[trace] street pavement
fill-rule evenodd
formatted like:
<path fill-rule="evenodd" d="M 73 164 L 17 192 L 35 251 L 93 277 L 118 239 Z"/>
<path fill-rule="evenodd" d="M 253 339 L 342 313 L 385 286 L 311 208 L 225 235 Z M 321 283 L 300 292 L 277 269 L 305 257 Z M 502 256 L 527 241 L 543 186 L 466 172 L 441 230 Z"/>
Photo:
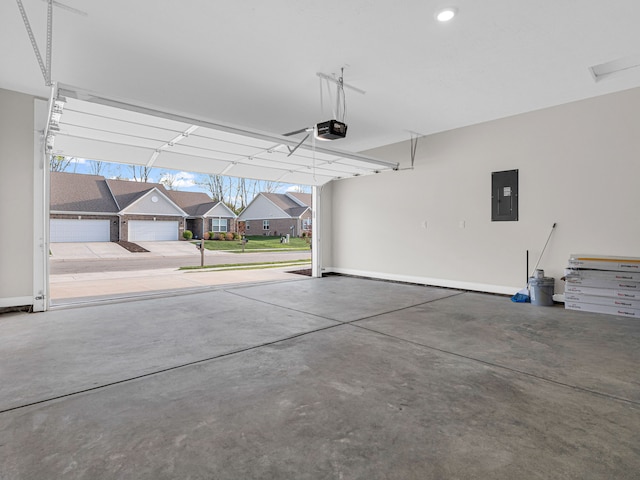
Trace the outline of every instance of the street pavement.
<path fill-rule="evenodd" d="M 204 270 L 188 271 L 178 270 L 179 266 L 200 266 L 200 253 L 193 245 L 186 242 L 142 242 L 150 252 L 132 253 L 117 245 L 106 242 L 83 244 L 52 244 L 50 260 L 50 294 L 52 306 L 114 298 L 128 298 L 152 293 L 196 290 L 231 284 L 277 281 L 294 281 L 309 278 L 287 272 L 308 268 L 308 264 L 262 269 L 238 270 Z M 294 251 L 233 253 L 216 251 L 205 251 L 205 265 L 216 265 L 246 263 L 287 261 L 311 258 L 311 251 Z"/>
<path fill-rule="evenodd" d="M 50 269 L 50 275 L 101 272 L 117 272 L 162 269 L 201 265 L 201 252 L 188 242 L 141 242 L 137 244 L 151 251 L 140 253 L 133 253 L 126 250 L 117 244 L 110 242 L 51 244 Z M 222 265 L 227 264 L 287 261 L 305 259 L 311 259 L 311 251 L 288 251 L 264 252 L 248 251 L 244 253 L 236 253 L 205 250 L 204 265 Z"/>

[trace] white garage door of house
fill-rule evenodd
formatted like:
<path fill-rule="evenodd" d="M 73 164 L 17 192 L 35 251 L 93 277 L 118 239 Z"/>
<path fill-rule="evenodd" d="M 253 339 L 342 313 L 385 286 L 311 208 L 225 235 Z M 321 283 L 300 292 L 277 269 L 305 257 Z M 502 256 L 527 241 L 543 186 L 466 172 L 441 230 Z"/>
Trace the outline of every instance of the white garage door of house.
<path fill-rule="evenodd" d="M 50 219 L 50 242 L 55 243 L 80 242 L 106 242 L 110 241 L 110 221 L 106 220 L 86 219 L 88 220 L 68 219 Z"/>
<path fill-rule="evenodd" d="M 128 234 L 129 241 L 173 241 L 178 240 L 178 221 L 151 221 L 133 220 L 129 221 Z"/>

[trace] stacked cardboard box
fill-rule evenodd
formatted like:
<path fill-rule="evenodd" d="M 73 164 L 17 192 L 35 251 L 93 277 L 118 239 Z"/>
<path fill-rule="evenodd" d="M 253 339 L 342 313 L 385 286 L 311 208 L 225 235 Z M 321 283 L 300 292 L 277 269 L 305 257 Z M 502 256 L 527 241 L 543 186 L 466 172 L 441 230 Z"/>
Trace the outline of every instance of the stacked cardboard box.
<path fill-rule="evenodd" d="M 640 318 L 640 258 L 606 257 L 591 255 L 576 255 L 570 255 L 568 268 L 566 272 L 565 301 L 565 309 L 577 310 Z"/>

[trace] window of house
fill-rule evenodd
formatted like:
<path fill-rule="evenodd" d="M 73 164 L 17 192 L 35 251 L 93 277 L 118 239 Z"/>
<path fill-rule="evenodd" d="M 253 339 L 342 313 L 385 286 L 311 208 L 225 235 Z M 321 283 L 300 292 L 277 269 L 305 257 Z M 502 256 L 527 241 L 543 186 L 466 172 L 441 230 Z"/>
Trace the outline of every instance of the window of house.
<path fill-rule="evenodd" d="M 212 219 L 212 227 L 214 232 L 227 232 L 227 220 L 225 219 Z"/>
<path fill-rule="evenodd" d="M 269 220 L 263 220 L 263 230 L 269 230 L 270 228 L 269 224 Z"/>
<path fill-rule="evenodd" d="M 306 218 L 308 219 L 303 219 L 302 224 L 303 231 L 304 230 L 310 230 L 312 225 L 312 221 L 311 218 Z"/>

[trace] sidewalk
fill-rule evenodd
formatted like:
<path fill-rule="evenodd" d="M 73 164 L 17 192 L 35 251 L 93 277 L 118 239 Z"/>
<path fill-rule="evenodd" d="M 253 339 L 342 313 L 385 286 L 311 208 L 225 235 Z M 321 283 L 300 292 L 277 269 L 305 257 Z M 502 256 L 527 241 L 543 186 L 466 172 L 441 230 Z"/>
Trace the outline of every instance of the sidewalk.
<path fill-rule="evenodd" d="M 172 291 L 184 289 L 196 289 L 222 285 L 279 281 L 291 281 L 308 279 L 309 277 L 287 273 L 293 271 L 304 269 L 306 265 L 259 269 L 227 270 L 191 270 L 161 269 L 125 272 L 97 272 L 91 273 L 50 275 L 50 295 L 52 304 L 56 305 L 107 298 L 111 298 L 163 291 Z"/>

